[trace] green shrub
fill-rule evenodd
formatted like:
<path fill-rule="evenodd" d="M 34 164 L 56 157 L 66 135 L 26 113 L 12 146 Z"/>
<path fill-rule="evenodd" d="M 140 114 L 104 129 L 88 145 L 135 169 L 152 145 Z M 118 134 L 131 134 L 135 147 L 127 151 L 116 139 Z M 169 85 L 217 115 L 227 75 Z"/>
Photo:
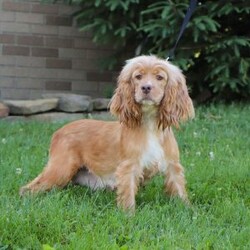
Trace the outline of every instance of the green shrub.
<path fill-rule="evenodd" d="M 249 2 L 244 0 L 239 0 L 235 1 L 200 1 L 177 48 L 176 56 L 173 62 L 181 67 L 188 77 L 188 81 L 193 96 L 199 96 L 205 91 L 220 99 L 245 98 L 250 94 L 250 84 L 249 73 L 250 59 L 249 55 L 250 41 L 249 37 L 250 31 L 248 24 L 249 19 L 250 7 Z M 183 1 L 178 0 L 174 1 L 134 0 L 95 0 L 91 1 L 87 0 L 63 0 L 69 4 L 77 4 L 81 6 L 81 10 L 75 14 L 80 30 L 84 31 L 89 30 L 93 30 L 93 41 L 97 43 L 109 43 L 112 47 L 116 48 L 116 52 L 112 58 L 110 58 L 108 66 L 113 67 L 119 62 L 121 57 L 128 56 L 134 56 L 136 51 L 141 48 L 140 54 L 147 54 L 151 53 L 166 57 L 168 52 L 174 44 L 189 3 L 187 0 Z"/>

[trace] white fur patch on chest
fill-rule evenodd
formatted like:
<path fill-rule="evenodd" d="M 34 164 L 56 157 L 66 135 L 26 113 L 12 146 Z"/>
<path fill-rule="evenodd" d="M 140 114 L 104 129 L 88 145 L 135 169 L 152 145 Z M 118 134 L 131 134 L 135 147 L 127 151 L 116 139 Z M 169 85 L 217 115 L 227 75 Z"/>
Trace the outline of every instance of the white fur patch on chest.
<path fill-rule="evenodd" d="M 160 137 L 156 135 L 153 131 L 148 131 L 146 144 L 140 160 L 140 165 L 144 168 L 149 168 L 157 165 L 160 171 L 165 171 L 166 169 L 166 161 L 164 157 L 164 152 L 160 139 Z"/>

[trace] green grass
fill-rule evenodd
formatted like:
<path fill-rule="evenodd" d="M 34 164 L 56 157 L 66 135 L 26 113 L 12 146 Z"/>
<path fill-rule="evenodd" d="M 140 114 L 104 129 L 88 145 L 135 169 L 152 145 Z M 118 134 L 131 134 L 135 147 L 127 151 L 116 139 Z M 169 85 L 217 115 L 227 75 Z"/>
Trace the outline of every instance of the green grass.
<path fill-rule="evenodd" d="M 33 197 L 20 198 L 18 194 L 18 188 L 36 176 L 40 172 L 47 160 L 48 147 L 52 133 L 63 124 L 21 123 L 9 123 L 0 121 L 0 249 L 153 249 L 250 249 L 250 147 L 250 106 L 241 106 L 237 105 L 227 106 L 221 106 L 202 107 L 197 109 L 197 115 L 195 120 L 185 125 L 176 133 L 180 147 L 182 164 L 185 166 L 188 192 L 193 206 L 189 208 L 185 207 L 178 199 L 172 200 L 163 194 L 163 178 L 159 176 L 154 178 L 146 187 L 141 188 L 137 197 L 137 204 L 136 215 L 129 217 L 117 208 L 115 202 L 115 194 L 109 191 L 103 191 L 93 192 L 86 188 L 71 185 L 62 190 L 56 190 Z"/>

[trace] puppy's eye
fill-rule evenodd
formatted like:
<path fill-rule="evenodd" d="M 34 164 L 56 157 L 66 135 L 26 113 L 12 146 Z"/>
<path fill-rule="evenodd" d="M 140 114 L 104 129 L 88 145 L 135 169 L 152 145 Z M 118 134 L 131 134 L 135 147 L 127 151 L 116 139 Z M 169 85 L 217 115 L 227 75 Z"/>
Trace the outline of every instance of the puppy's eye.
<path fill-rule="evenodd" d="M 134 77 L 138 80 L 141 80 L 142 79 L 142 75 L 139 74 Z"/>
<path fill-rule="evenodd" d="M 159 81 L 163 80 L 163 77 L 160 75 L 156 75 L 156 79 Z"/>

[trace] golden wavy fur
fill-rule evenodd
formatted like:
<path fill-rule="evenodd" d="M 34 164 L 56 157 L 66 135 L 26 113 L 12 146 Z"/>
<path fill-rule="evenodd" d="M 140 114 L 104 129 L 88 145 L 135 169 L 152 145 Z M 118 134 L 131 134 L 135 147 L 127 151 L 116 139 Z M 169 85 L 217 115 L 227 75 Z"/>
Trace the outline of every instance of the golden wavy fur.
<path fill-rule="evenodd" d="M 151 177 L 159 172 L 165 175 L 165 190 L 169 195 L 178 196 L 185 201 L 188 201 L 185 185 L 184 172 L 179 160 L 179 150 L 171 126 L 178 127 L 180 122 L 194 117 L 194 110 L 192 102 L 189 96 L 184 76 L 179 68 L 166 61 L 153 56 L 140 56 L 127 61 L 118 78 L 118 85 L 110 104 L 110 112 L 117 116 L 119 121 L 115 122 L 108 122 L 92 120 L 79 120 L 66 125 L 54 133 L 51 143 L 48 163 L 40 175 L 20 190 L 21 195 L 27 192 L 35 193 L 41 191 L 49 190 L 54 187 L 63 187 L 71 181 L 81 185 L 86 185 L 94 189 L 107 187 L 117 190 L 117 201 L 120 208 L 133 210 L 135 206 L 135 198 L 140 182 Z"/>

